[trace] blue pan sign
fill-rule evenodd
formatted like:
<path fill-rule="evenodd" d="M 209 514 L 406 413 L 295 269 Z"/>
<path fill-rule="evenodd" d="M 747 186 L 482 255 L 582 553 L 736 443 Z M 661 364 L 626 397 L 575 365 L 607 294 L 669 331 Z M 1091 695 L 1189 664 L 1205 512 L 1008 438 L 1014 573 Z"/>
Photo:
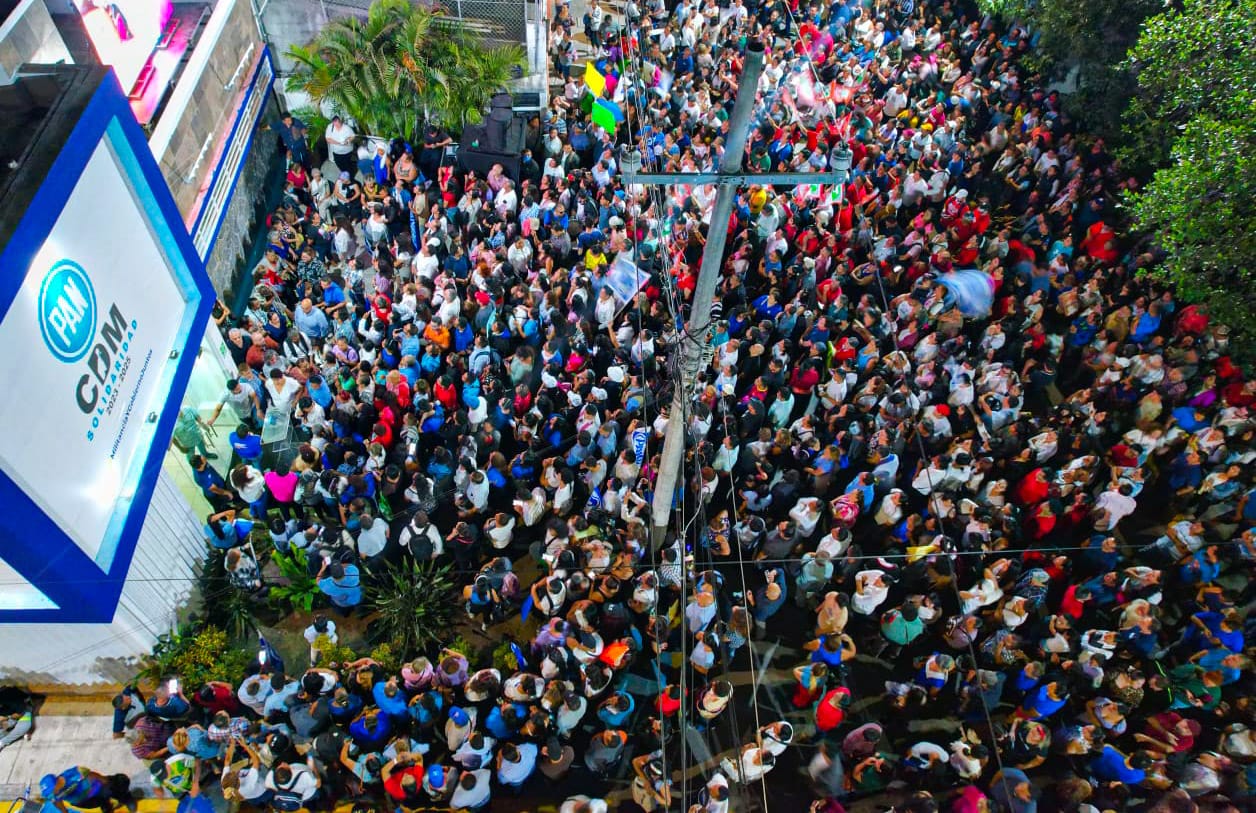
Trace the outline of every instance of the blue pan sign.
<path fill-rule="evenodd" d="M 9 396 L 0 402 L 0 496 L 0 568 L 17 590 L 0 589 L 0 622 L 105 623 L 113 617 L 214 296 L 204 269 L 144 138 L 112 73 L 98 88 L 16 230 L 0 254 L 0 346 L 22 351 L 0 354 L 0 379 L 9 382 Z"/>

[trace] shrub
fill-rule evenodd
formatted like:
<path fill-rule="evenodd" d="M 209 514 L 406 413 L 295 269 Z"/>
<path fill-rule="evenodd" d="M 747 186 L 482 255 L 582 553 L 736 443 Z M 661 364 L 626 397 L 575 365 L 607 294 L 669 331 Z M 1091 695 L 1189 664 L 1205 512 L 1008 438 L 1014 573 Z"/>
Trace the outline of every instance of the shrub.
<path fill-rule="evenodd" d="M 294 610 L 310 611 L 321 594 L 314 576 L 309 572 L 307 555 L 303 550 L 293 547 L 288 555 L 277 551 L 273 557 L 286 584 L 274 587 L 270 590 L 270 599 L 288 604 Z"/>
<path fill-rule="evenodd" d="M 399 564 L 390 564 L 381 571 L 378 580 L 367 589 L 367 604 L 378 612 L 369 629 L 373 642 L 390 644 L 390 654 L 395 653 L 398 659 L 407 659 L 441 642 L 450 632 L 456 599 L 448 565 L 439 566 L 408 560 Z"/>
<path fill-rule="evenodd" d="M 144 667 L 137 677 L 156 682 L 168 676 L 176 676 L 183 682 L 186 692 L 192 692 L 208 682 L 216 680 L 239 685 L 253 657 L 249 651 L 233 646 L 227 634 L 218 627 L 208 626 L 196 632 L 186 629 L 160 637 Z"/>

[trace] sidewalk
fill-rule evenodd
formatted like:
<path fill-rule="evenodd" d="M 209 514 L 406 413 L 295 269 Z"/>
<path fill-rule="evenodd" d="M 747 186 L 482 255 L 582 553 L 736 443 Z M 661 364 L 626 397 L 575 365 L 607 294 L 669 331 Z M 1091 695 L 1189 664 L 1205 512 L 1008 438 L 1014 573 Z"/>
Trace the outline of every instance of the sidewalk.
<path fill-rule="evenodd" d="M 0 799 L 9 800 L 23 795 L 29 785 L 37 794 L 39 779 L 47 773 L 58 773 L 76 764 L 85 765 L 104 774 L 124 773 L 132 777 L 132 787 L 141 790 L 149 786 L 149 776 L 144 764 L 133 756 L 126 741 L 111 739 L 112 712 L 108 714 L 76 716 L 37 715 L 31 739 L 20 741 L 0 751 Z"/>

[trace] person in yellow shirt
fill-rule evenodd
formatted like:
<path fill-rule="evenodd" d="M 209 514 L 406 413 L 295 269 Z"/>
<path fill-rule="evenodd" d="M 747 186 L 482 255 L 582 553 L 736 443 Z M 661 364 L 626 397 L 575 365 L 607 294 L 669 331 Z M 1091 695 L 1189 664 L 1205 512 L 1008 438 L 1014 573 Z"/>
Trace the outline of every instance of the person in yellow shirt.
<path fill-rule="evenodd" d="M 599 267 L 608 265 L 608 260 L 604 252 L 600 243 L 593 243 L 586 252 L 584 258 L 584 264 L 586 269 L 590 272 L 596 271 Z"/>

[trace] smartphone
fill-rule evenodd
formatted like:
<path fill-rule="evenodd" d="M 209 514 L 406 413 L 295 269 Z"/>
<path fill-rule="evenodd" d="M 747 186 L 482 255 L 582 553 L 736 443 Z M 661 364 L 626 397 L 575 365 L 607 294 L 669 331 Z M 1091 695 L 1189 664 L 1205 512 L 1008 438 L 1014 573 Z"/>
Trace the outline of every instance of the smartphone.
<path fill-rule="evenodd" d="M 168 692 L 172 694 L 177 693 L 178 689 L 178 680 L 173 678 L 168 680 L 167 685 Z"/>

